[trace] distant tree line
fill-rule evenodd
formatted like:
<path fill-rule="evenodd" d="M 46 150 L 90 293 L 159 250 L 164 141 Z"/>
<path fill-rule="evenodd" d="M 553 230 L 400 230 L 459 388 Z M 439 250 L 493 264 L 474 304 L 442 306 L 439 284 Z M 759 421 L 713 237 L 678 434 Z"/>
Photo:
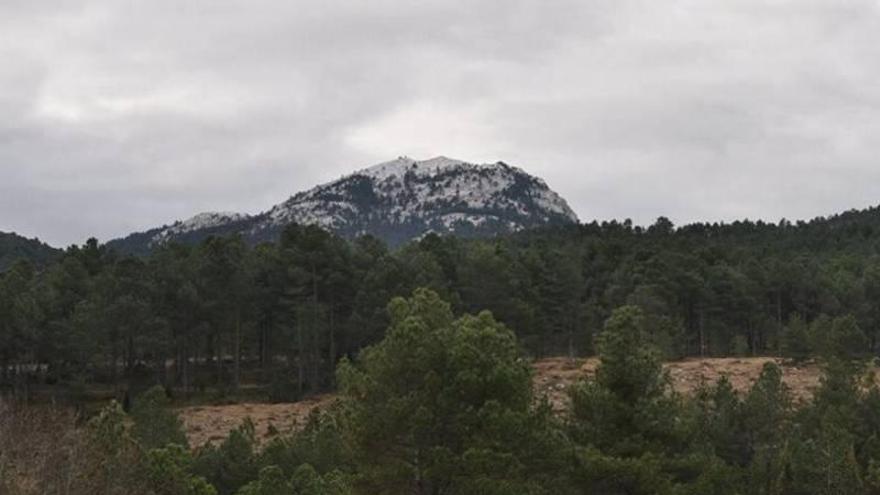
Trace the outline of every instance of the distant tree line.
<path fill-rule="evenodd" d="M 880 215 L 873 209 L 810 222 L 697 224 L 676 228 L 664 217 L 645 229 L 627 222 L 607 222 L 525 232 L 501 238 L 474 240 L 428 235 L 393 251 L 369 235 L 349 242 L 313 226 L 290 226 L 277 242 L 250 246 L 237 237 L 212 237 L 195 246 L 172 244 L 159 246 L 147 257 L 122 256 L 93 240 L 68 250 L 44 267 L 21 260 L 0 275 L 0 384 L 22 395 L 38 384 L 110 384 L 118 391 L 134 385 L 160 383 L 175 391 L 234 390 L 244 383 L 264 385 L 273 399 L 288 399 L 333 386 L 337 361 L 381 340 L 390 321 L 385 308 L 389 300 L 423 286 L 440 294 L 457 314 L 487 310 L 516 333 L 520 345 L 532 356 L 594 353 L 603 324 L 616 308 L 630 304 L 643 311 L 651 341 L 664 357 L 781 354 L 802 359 L 840 348 L 854 358 L 876 352 L 880 321 Z"/>

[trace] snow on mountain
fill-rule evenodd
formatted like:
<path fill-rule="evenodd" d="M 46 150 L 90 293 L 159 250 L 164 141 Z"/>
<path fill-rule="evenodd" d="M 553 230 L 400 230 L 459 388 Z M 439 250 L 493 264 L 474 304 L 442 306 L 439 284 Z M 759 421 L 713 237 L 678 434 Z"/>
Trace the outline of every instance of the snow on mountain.
<path fill-rule="evenodd" d="M 371 234 L 394 246 L 432 232 L 470 237 L 492 236 L 540 226 L 575 223 L 579 220 L 567 203 L 542 180 L 506 163 L 477 164 L 441 156 L 425 160 L 402 157 L 354 172 L 337 180 L 300 193 L 256 216 L 233 213 L 202 213 L 188 220 L 146 233 L 133 235 L 119 242 L 125 245 L 141 243 L 146 236 L 152 246 L 170 241 L 195 242 L 208 235 L 238 233 L 251 242 L 277 239 L 284 227 L 293 223 L 305 225 L 314 224 L 348 238 Z"/>
<path fill-rule="evenodd" d="M 407 157 L 400 157 L 395 160 L 379 164 L 357 172 L 352 175 L 362 175 L 371 177 L 379 181 L 384 181 L 390 179 L 402 179 L 407 172 L 413 173 L 422 176 L 439 173 L 441 169 L 465 165 L 467 165 L 464 161 L 448 158 L 443 156 L 439 156 L 434 158 L 426 160 L 420 162 Z"/>
<path fill-rule="evenodd" d="M 204 212 L 196 215 L 185 221 L 179 221 L 168 227 L 161 230 L 152 237 L 151 244 L 161 244 L 187 233 L 213 228 L 243 221 L 251 218 L 250 215 L 231 212 Z"/>
<path fill-rule="evenodd" d="M 422 161 L 404 157 L 361 170 L 335 181 L 296 195 L 268 211 L 268 219 L 255 225 L 251 231 L 256 233 L 292 223 L 315 224 L 350 237 L 366 233 L 379 236 L 394 244 L 422 234 L 427 231 L 473 236 L 498 234 L 551 223 L 577 222 L 577 217 L 564 200 L 540 179 L 531 176 L 522 170 L 500 162 L 480 165 L 441 156 Z"/>

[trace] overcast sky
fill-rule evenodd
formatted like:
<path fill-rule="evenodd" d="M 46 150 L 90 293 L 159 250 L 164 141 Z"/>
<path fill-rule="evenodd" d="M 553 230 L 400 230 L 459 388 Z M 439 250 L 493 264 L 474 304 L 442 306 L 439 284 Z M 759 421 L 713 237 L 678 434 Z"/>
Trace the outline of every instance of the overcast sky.
<path fill-rule="evenodd" d="M 679 224 L 697 220 L 807 218 L 880 203 L 880 0 L 614 0 L 368 1 L 170 0 L 71 2 L 1 0 L 0 5 L 0 231 L 13 231 L 61 246 L 93 236 L 106 240 L 213 209 L 257 213 L 301 190 L 401 154 L 422 159 L 440 154 L 475 162 L 505 161 L 540 176 L 567 199 L 582 220 L 628 218 L 646 225 L 662 214 Z"/>

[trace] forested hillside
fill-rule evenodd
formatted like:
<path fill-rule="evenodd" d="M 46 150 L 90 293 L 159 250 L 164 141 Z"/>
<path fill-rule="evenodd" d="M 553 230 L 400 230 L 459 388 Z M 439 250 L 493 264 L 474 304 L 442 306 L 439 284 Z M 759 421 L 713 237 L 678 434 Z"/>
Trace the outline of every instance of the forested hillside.
<path fill-rule="evenodd" d="M 210 388 L 229 392 L 245 381 L 263 385 L 274 399 L 289 399 L 332 386 L 336 361 L 382 339 L 389 320 L 384 307 L 391 298 L 424 286 L 440 293 L 457 313 L 487 310 L 513 330 L 529 355 L 592 354 L 604 322 L 618 306 L 635 305 L 645 313 L 653 344 L 667 357 L 781 354 L 801 358 L 835 350 L 854 356 L 874 353 L 880 328 L 880 214 L 874 209 L 808 222 L 697 224 L 676 229 L 663 217 L 647 229 L 616 222 L 538 230 L 487 240 L 467 240 L 431 235 L 392 251 L 373 237 L 348 242 L 316 227 L 290 226 L 278 243 L 250 247 L 238 237 L 210 238 L 196 246 L 168 244 L 147 257 L 121 256 L 93 241 L 70 249 L 44 269 L 21 262 L 0 278 L 0 363 L 6 386 L 21 391 L 34 384 L 104 383 L 135 389 L 157 381 L 185 393 Z"/>
<path fill-rule="evenodd" d="M 15 261 L 23 259 L 40 266 L 44 265 L 56 256 L 61 252 L 36 239 L 28 239 L 13 233 L 8 233 L 0 232 L 0 272 L 4 271 L 10 267 Z"/>

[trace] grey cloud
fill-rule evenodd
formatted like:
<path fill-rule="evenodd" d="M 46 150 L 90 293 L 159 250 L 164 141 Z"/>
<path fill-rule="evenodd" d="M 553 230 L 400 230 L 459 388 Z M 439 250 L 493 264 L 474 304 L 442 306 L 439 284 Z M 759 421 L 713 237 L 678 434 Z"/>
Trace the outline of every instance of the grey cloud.
<path fill-rule="evenodd" d="M 450 155 L 471 160 L 506 160 L 542 176 L 570 202 L 582 219 L 630 217 L 643 224 L 665 214 L 678 222 L 740 218 L 804 218 L 879 202 L 880 172 L 873 149 L 880 127 L 880 8 L 876 0 L 675 0 L 670 2 L 549 0 L 408 1 L 231 1 L 29 2 L 12 0 L 0 4 L 0 230 L 14 230 L 63 245 L 95 235 L 104 240 L 211 209 L 256 212 L 314 184 L 398 155 Z"/>

